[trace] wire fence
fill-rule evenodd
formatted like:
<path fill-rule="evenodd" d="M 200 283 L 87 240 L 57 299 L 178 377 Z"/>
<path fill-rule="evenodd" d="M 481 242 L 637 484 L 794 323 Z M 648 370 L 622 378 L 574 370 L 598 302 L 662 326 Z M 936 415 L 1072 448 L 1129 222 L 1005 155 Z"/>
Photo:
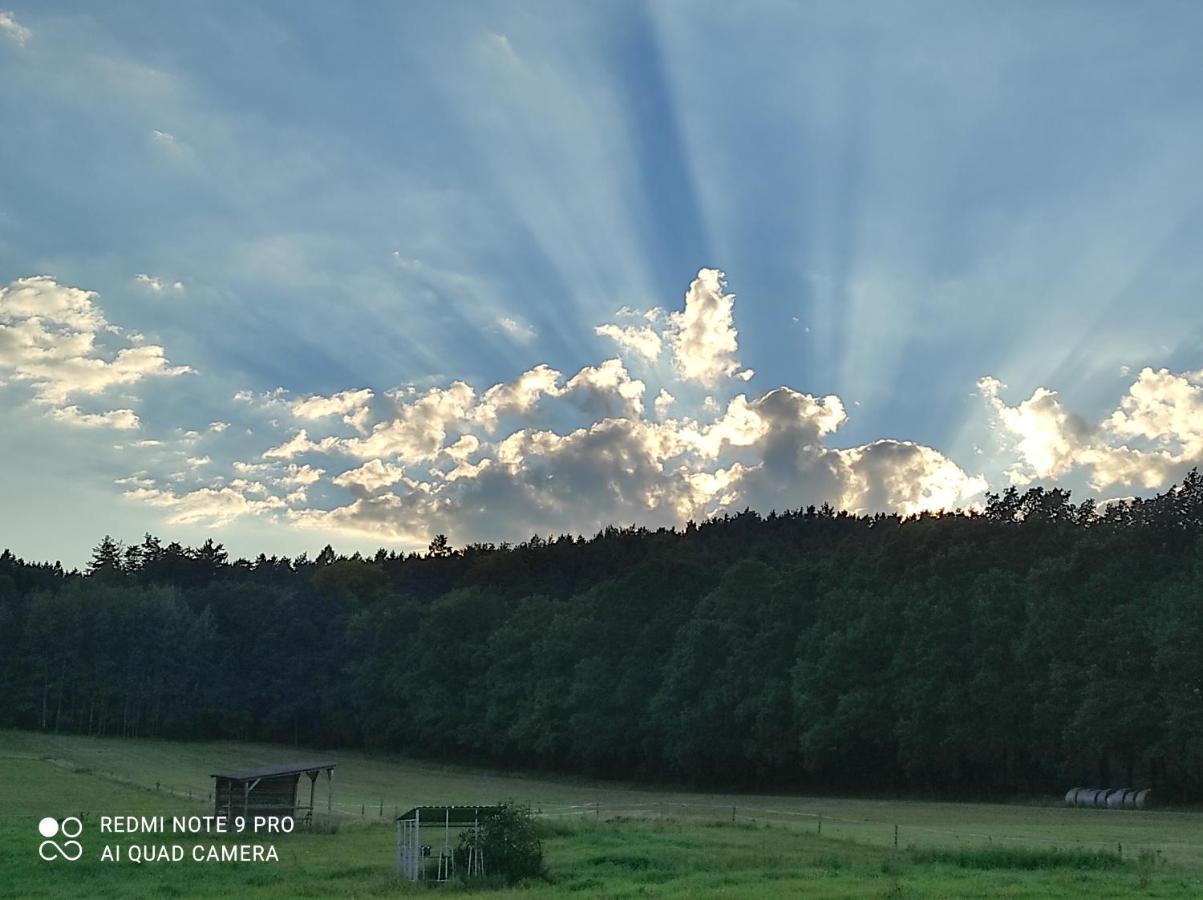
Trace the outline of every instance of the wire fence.
<path fill-rule="evenodd" d="M 1007 833 L 1005 827 L 988 830 L 970 826 L 920 824 L 900 819 L 832 815 L 828 812 L 790 809 L 784 807 L 722 802 L 693 802 L 659 799 L 639 801 L 528 802 L 535 816 L 547 820 L 578 820 L 599 822 L 626 819 L 654 821 L 679 820 L 711 824 L 778 825 L 821 836 L 875 846 L 945 848 L 1000 846 L 1098 850 L 1133 856 L 1145 851 L 1167 858 L 1197 862 L 1203 860 L 1203 828 L 1166 840 L 1164 834 L 1141 834 L 1139 829 L 1117 831 L 1110 837 L 1082 837 L 1074 832 L 1081 823 L 1033 823 L 1033 831 L 1021 834 Z M 417 803 L 391 803 L 385 798 L 363 799 L 361 793 L 352 803 L 343 798 L 329 806 L 317 797 L 314 814 L 333 814 L 349 824 L 357 820 L 366 823 L 390 822 Z M 111 781 L 197 803 L 213 804 L 212 789 L 137 781 L 111 773 L 77 768 L 63 762 L 43 759 L 79 773 L 94 774 Z M 1150 814 L 1128 811 L 1082 811 L 1083 815 L 1107 817 L 1106 825 L 1121 825 L 1120 817 L 1135 816 L 1145 819 Z M 0 813 L 0 820 L 39 819 L 33 814 Z M 85 822 L 102 814 L 89 810 L 70 810 Z M 3 753 L 0 758 L 27 758 Z"/>
<path fill-rule="evenodd" d="M 899 849 L 914 847 L 949 848 L 993 846 L 1032 847 L 1037 845 L 1049 848 L 1095 850 L 1136 857 L 1144 850 L 1161 857 L 1166 855 L 1165 842 L 1128 833 L 1121 838 L 1083 838 L 1068 833 L 1058 836 L 1035 834 L 1013 834 L 956 827 L 919 824 L 882 818 L 850 818 L 824 813 L 751 805 L 685 802 L 659 800 L 640 803 L 612 804 L 590 802 L 533 807 L 535 815 L 541 818 L 603 821 L 624 818 L 650 820 L 683 819 L 720 824 L 770 824 L 787 826 L 819 836 Z M 1203 858 L 1203 842 L 1180 841 L 1171 856 Z"/>

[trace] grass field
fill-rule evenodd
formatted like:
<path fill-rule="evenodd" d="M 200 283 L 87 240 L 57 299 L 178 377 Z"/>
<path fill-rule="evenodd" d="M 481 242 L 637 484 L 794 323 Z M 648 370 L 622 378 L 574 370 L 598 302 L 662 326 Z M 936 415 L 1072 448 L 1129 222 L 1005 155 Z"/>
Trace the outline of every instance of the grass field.
<path fill-rule="evenodd" d="M 1068 810 L 1051 805 L 962 804 L 672 792 L 593 782 L 502 775 L 387 756 L 347 752 L 325 753 L 266 745 L 107 740 L 0 731 L 0 897 L 293 897 L 380 896 L 413 891 L 393 877 L 393 811 L 424 803 L 470 803 L 512 798 L 542 810 L 549 880 L 492 896 L 576 896 L 889 897 L 1203 896 L 1203 817 L 1189 812 Z M 280 857 L 277 863 L 136 863 L 99 861 L 103 844 L 194 843 L 174 836 L 100 836 L 96 828 L 97 816 L 199 814 L 211 811 L 209 772 L 317 756 L 337 762 L 334 799 L 340 825 L 335 835 L 296 834 L 272 840 Z M 39 818 L 83 814 L 85 855 L 79 862 L 43 862 L 37 855 Z"/>

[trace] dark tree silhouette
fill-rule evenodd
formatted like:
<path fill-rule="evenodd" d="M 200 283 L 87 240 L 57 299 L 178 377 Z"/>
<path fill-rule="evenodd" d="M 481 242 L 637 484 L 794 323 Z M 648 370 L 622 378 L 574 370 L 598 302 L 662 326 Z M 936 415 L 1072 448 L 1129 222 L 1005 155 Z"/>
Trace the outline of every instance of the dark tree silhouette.
<path fill-rule="evenodd" d="M 747 786 L 929 790 L 978 794 L 1060 789 L 1072 783 L 1147 785 L 1182 799 L 1203 799 L 1203 478 L 1194 470 L 1179 485 L 1150 498 L 1103 504 L 1073 503 L 1067 491 L 1037 487 L 991 494 L 981 512 L 856 516 L 824 506 L 761 515 L 749 510 L 676 530 L 608 527 L 592 538 L 536 537 L 516 546 L 474 543 L 457 552 L 438 534 L 424 554 L 378 551 L 369 559 L 324 548 L 316 557 L 234 559 L 211 540 L 194 549 L 148 536 L 128 548 L 106 535 L 82 574 L 0 553 L 0 725 L 106 735 L 261 739 L 323 745 L 379 746 L 458 759 L 614 776 Z"/>

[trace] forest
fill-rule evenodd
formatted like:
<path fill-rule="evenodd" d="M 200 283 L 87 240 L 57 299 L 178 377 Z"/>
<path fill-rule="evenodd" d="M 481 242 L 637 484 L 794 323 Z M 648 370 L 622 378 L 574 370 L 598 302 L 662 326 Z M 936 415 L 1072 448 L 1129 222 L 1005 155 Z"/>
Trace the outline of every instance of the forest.
<path fill-rule="evenodd" d="M 341 556 L 328 546 L 315 557 L 233 559 L 212 539 L 193 549 L 151 537 L 129 546 L 105 537 L 83 573 L 0 554 L 0 726 L 102 735 L 221 738 L 390 749 L 445 760 L 703 786 L 994 796 L 1060 792 L 1073 785 L 1153 787 L 1164 799 L 1203 800 L 1203 477 L 1194 470 L 1178 485 L 1152 498 L 1075 504 L 1067 491 L 1037 487 L 989 495 L 983 509 L 913 516 L 862 516 L 814 507 L 763 516 L 750 511 L 676 529 L 609 528 L 593 537 L 534 537 L 518 545 L 453 547 L 439 534 L 424 553 Z"/>

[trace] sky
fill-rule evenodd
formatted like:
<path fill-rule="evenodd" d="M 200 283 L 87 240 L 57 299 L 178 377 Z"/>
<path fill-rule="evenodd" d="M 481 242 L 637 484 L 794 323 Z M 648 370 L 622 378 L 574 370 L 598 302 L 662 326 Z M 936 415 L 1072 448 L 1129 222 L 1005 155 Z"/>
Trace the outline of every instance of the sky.
<path fill-rule="evenodd" d="M 69 3 L 0 1 L 0 544 L 25 557 L 81 565 L 104 533 L 135 542 L 146 532 L 194 545 L 211 536 L 237 555 L 422 549 L 440 531 L 458 546 L 630 525 L 676 525 L 750 507 L 763 512 L 824 503 L 861 512 L 969 508 L 1010 485 L 1060 487 L 1100 500 L 1162 491 L 1203 460 L 1203 90 L 1203 6 L 1191 3 L 541 3 Z"/>

